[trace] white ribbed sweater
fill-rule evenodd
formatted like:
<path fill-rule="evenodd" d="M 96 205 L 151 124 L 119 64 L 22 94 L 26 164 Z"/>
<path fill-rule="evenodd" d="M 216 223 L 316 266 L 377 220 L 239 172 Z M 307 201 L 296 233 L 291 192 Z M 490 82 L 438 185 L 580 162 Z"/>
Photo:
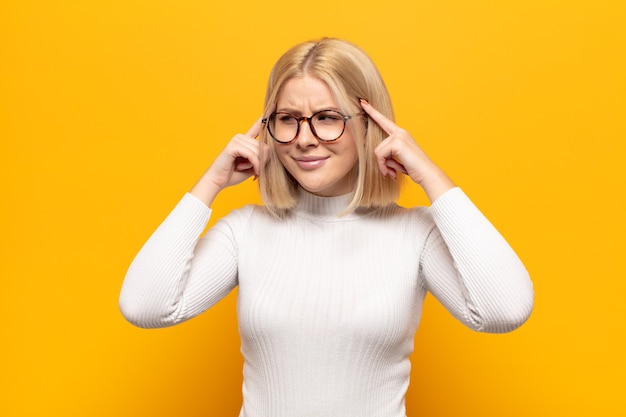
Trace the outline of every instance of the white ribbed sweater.
<path fill-rule="evenodd" d="M 129 268 L 120 297 L 120 308 L 127 320 L 141 327 L 161 327 L 180 323 L 208 309 L 238 285 L 238 317 L 244 360 L 244 375 L 242 417 L 405 417 L 404 397 L 409 383 L 410 356 L 425 294 L 429 290 L 456 318 L 474 330 L 489 332 L 509 332 L 525 322 L 533 306 L 533 289 L 526 270 L 512 249 L 458 187 L 441 196 L 430 208 L 405 209 L 394 205 L 384 209 L 360 210 L 338 218 L 351 196 L 324 198 L 301 191 L 298 206 L 286 220 L 273 218 L 260 206 L 248 206 L 227 215 L 198 240 L 209 219 L 210 209 L 188 193 L 143 247 Z"/>

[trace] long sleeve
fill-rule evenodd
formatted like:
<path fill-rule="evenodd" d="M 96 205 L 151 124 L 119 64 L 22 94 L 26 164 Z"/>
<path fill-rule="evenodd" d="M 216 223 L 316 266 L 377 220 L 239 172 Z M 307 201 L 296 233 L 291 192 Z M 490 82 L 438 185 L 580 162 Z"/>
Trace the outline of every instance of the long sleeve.
<path fill-rule="evenodd" d="M 199 238 L 210 218 L 211 210 L 192 195 L 186 194 L 174 209 L 143 246 L 131 264 L 125 278 L 119 300 L 120 309 L 127 320 L 140 327 L 150 328 L 170 326 L 187 320 L 201 313 L 221 299 L 237 285 L 237 260 L 234 240 L 228 226 L 225 222 L 215 227 L 203 239 Z"/>
<path fill-rule="evenodd" d="M 511 331 L 523 324 L 529 316 L 533 307 L 534 293 L 532 283 L 527 272 L 519 258 L 501 235 L 464 194 L 461 189 L 456 187 L 437 199 L 431 207 L 431 212 L 436 225 L 429 236 L 422 257 L 422 272 L 427 289 L 458 319 L 472 329 L 483 332 L 500 333 Z"/>

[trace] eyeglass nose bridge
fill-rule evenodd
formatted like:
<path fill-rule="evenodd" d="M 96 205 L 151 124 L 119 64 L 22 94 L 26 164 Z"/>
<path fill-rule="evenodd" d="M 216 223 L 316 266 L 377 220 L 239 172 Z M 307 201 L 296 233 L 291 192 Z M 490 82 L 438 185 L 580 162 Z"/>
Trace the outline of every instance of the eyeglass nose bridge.
<path fill-rule="evenodd" d="M 292 141 L 296 141 L 300 135 L 301 125 L 303 121 L 306 121 L 312 134 L 318 142 L 322 140 L 319 138 L 312 122 L 313 118 L 316 115 L 313 115 L 308 117 L 306 116 L 296 117 L 297 123 L 297 127 L 295 135 Z"/>

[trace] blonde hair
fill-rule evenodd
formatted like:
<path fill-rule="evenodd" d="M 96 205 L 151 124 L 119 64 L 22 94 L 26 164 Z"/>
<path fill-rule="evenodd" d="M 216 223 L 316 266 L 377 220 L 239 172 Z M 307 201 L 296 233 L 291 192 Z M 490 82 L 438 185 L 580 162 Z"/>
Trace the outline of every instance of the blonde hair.
<path fill-rule="evenodd" d="M 293 47 L 280 57 L 270 73 L 264 105 L 267 114 L 276 102 L 285 83 L 295 77 L 313 76 L 326 83 L 334 95 L 342 112 L 353 115 L 363 111 L 359 102 L 360 98 L 366 99 L 370 104 L 387 117 L 394 121 L 392 105 L 385 84 L 373 62 L 366 53 L 351 43 L 339 39 L 325 38 L 315 42 L 306 42 Z M 343 214 L 349 213 L 358 207 L 372 208 L 385 206 L 396 200 L 399 194 L 400 182 L 381 175 L 374 152 L 375 147 L 388 135 L 374 122 L 364 118 L 354 117 L 345 127 L 352 135 L 357 145 L 358 161 L 353 172 L 354 180 L 354 197 Z M 272 214 L 281 217 L 297 204 L 297 193 L 298 183 L 284 168 L 275 151 L 276 144 L 267 132 L 266 128 L 259 134 L 261 143 L 269 148 L 268 162 L 262 166 L 259 182 L 260 192 L 265 206 Z"/>

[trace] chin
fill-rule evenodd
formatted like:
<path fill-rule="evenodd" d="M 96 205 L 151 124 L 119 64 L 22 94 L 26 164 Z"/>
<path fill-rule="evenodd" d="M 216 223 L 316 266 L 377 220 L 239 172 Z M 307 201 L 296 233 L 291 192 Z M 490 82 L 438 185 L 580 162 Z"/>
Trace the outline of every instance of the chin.
<path fill-rule="evenodd" d="M 328 187 L 316 185 L 307 184 L 305 183 L 299 182 L 300 187 L 307 191 L 307 192 L 315 194 L 322 194 L 326 191 L 328 191 Z"/>
<path fill-rule="evenodd" d="M 354 184 L 349 176 L 340 176 L 333 172 L 328 173 L 318 172 L 311 172 L 309 173 L 304 173 L 305 175 L 292 176 L 296 181 L 300 187 L 310 193 L 322 196 L 327 196 L 329 197 L 342 195 L 350 193 L 354 189 Z"/>

